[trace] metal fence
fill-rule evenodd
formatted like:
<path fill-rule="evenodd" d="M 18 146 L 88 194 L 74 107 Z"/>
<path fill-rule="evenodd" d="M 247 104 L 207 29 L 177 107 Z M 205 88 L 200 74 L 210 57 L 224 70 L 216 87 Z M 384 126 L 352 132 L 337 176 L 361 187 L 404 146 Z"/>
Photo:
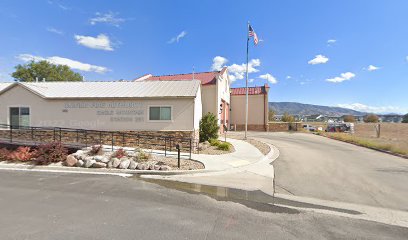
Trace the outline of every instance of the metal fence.
<path fill-rule="evenodd" d="M 4 124 L 0 124 L 0 142 L 8 143 L 12 143 L 24 145 L 38 145 L 56 141 L 60 142 L 64 145 L 70 147 L 82 148 L 95 145 L 107 145 L 113 150 L 119 147 L 123 148 L 127 147 L 134 148 L 141 148 L 145 149 L 158 150 L 166 156 L 171 152 L 176 150 L 176 146 L 179 145 L 183 156 L 187 156 L 191 159 L 194 143 L 192 138 L 180 138 L 172 136 L 164 136 L 118 131 L 107 131 L 83 129 L 52 127 L 17 126 L 15 126 Z"/>

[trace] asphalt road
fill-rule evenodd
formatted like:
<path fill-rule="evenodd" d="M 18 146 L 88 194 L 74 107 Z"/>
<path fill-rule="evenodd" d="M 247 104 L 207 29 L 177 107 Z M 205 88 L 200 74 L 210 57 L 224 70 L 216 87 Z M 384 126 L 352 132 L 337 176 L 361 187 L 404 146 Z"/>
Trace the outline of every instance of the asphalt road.
<path fill-rule="evenodd" d="M 248 202 L 237 203 L 228 201 L 218 201 L 207 196 L 178 191 L 138 180 L 114 176 L 56 173 L 13 172 L 0 170 L 0 239 L 9 239 L 128 239 L 383 239 L 406 239 L 408 229 L 371 222 L 309 212 L 303 212 Z"/>
<path fill-rule="evenodd" d="M 275 168 L 276 191 L 285 194 L 351 203 L 408 211 L 408 159 L 399 158 L 388 154 L 310 134 L 300 133 L 250 133 L 249 136 L 259 137 L 276 146 L 280 151 L 280 156 L 273 164 Z"/>

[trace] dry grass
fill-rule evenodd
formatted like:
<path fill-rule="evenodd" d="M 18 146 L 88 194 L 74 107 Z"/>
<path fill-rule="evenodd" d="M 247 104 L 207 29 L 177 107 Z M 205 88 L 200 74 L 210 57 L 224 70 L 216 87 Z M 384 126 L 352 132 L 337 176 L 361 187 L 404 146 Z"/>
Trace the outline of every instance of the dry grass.
<path fill-rule="evenodd" d="M 375 127 L 378 124 L 364 123 L 360 123 L 355 125 L 355 131 L 354 135 L 347 134 L 343 133 L 322 133 L 329 137 L 347 142 L 350 142 L 359 145 L 372 148 L 384 150 L 403 155 L 408 156 L 408 124 L 396 123 L 381 123 L 381 133 L 379 138 L 377 138 Z"/>

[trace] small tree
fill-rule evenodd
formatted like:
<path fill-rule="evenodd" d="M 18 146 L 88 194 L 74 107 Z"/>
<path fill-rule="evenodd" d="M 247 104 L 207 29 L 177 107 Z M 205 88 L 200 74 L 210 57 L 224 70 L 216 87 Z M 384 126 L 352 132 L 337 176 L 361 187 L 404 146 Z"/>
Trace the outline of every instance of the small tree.
<path fill-rule="evenodd" d="M 402 122 L 403 123 L 408 123 L 408 113 L 405 115 L 404 116 Z"/>
<path fill-rule="evenodd" d="M 218 139 L 218 133 L 219 129 L 217 120 L 216 116 L 212 113 L 208 112 L 208 113 L 204 115 L 200 121 L 199 126 L 200 130 L 199 131 L 200 142 L 208 141 L 210 139 Z"/>
<path fill-rule="evenodd" d="M 289 113 L 284 113 L 284 115 L 283 115 L 281 120 L 284 122 L 294 122 L 295 120 L 294 116 L 287 114 Z"/>
<path fill-rule="evenodd" d="M 268 120 L 270 121 L 274 121 L 275 119 L 275 111 L 273 110 L 269 110 L 268 116 Z"/>
<path fill-rule="evenodd" d="M 378 123 L 379 121 L 379 117 L 377 115 L 373 114 L 369 114 L 364 118 L 364 122 L 369 123 Z"/>
<path fill-rule="evenodd" d="M 346 122 L 355 122 L 356 121 L 354 116 L 350 115 L 346 115 L 343 117 L 343 121 Z"/>

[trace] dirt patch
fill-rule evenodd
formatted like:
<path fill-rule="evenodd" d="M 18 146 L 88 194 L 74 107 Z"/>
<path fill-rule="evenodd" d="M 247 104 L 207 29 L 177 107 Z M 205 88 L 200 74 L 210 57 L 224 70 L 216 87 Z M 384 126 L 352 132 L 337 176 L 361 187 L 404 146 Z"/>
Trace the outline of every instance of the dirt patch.
<path fill-rule="evenodd" d="M 208 146 L 208 147 L 199 151 L 199 154 L 217 155 L 227 154 L 230 153 L 235 152 L 235 149 L 232 145 L 229 151 L 220 150 L 215 146 Z"/>

